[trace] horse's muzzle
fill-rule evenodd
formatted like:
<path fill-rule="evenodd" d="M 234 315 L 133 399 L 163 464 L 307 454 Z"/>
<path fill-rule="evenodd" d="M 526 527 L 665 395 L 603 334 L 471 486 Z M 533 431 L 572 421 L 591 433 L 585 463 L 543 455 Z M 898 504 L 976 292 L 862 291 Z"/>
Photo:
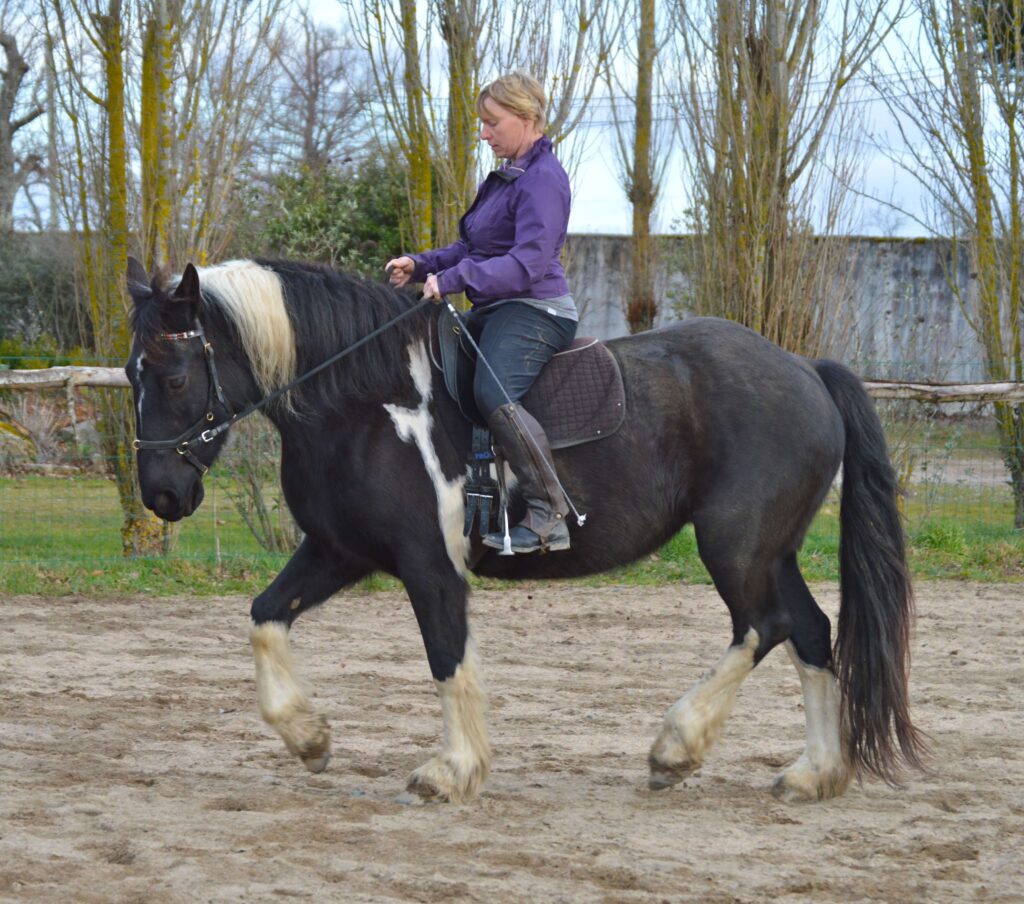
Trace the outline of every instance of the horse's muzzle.
<path fill-rule="evenodd" d="M 183 497 L 171 490 L 162 490 L 153 495 L 152 504 L 146 504 L 159 518 L 170 522 L 175 522 L 192 515 L 202 502 L 205 494 L 204 488 L 201 480 L 196 480 L 190 489 Z"/>

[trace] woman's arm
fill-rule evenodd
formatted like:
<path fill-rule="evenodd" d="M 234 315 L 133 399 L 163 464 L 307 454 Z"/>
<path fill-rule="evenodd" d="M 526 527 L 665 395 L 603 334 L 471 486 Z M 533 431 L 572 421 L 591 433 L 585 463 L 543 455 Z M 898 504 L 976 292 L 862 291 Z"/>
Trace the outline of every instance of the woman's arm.
<path fill-rule="evenodd" d="M 468 290 L 475 296 L 491 297 L 520 294 L 545 275 L 566 235 L 569 211 L 568 186 L 555 185 L 553 179 L 538 179 L 524 185 L 516 204 L 513 246 L 507 253 L 478 261 L 464 259 L 448 268 L 437 269 L 439 289 L 444 295 Z"/>
<path fill-rule="evenodd" d="M 427 275 L 451 268 L 464 259 L 468 252 L 468 244 L 461 239 L 444 248 L 408 255 L 414 262 L 415 266 L 412 279 L 417 282 L 423 282 Z"/>

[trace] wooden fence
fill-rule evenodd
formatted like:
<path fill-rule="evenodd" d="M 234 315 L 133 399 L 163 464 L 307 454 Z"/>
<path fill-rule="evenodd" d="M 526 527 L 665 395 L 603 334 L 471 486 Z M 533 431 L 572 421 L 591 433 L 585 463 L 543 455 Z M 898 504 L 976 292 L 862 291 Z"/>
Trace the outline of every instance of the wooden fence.
<path fill-rule="evenodd" d="M 894 381 L 865 381 L 864 385 L 868 393 L 875 398 L 898 399 L 938 402 L 961 402 L 1024 401 L 1024 382 L 996 382 L 967 384 L 898 382 Z M 123 369 L 111 367 L 62 366 L 43 369 L 0 371 L 0 388 L 21 389 L 63 389 L 71 400 L 76 387 L 128 387 L 129 383 Z"/>

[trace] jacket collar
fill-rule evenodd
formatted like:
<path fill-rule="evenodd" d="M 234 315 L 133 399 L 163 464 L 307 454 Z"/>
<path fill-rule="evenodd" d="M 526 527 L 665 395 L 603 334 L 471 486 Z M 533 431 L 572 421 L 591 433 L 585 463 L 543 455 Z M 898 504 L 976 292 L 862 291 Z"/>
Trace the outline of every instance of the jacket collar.
<path fill-rule="evenodd" d="M 523 158 L 519 158 L 515 163 L 507 161 L 495 171 L 504 181 L 512 182 L 519 178 L 542 153 L 551 151 L 552 144 L 549 138 L 542 134 Z"/>

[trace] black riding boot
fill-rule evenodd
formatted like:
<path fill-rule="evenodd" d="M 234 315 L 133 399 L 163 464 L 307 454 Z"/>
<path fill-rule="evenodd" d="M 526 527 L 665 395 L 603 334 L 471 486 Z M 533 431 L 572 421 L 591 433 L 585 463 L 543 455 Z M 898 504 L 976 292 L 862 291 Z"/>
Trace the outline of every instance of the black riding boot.
<path fill-rule="evenodd" d="M 488 425 L 505 459 L 516 476 L 527 506 L 527 513 L 522 522 L 510 531 L 512 550 L 516 553 L 569 549 L 570 541 L 566 518 L 569 510 L 556 478 L 551 451 L 543 427 L 519 404 L 504 404 L 491 413 Z M 504 543 L 504 533 L 500 531 L 486 535 L 483 541 L 487 546 L 502 550 Z"/>

